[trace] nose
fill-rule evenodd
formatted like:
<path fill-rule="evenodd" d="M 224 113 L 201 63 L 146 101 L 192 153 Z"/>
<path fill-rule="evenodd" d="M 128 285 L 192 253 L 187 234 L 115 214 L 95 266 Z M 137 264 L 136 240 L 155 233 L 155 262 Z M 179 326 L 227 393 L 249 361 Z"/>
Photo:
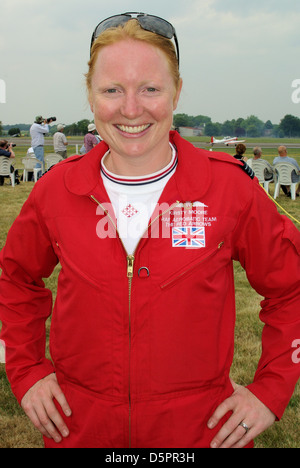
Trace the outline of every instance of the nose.
<path fill-rule="evenodd" d="M 123 116 L 130 120 L 133 120 L 142 115 L 143 111 L 143 108 L 140 102 L 139 97 L 134 91 L 130 91 L 125 94 L 121 108 L 121 112 Z"/>

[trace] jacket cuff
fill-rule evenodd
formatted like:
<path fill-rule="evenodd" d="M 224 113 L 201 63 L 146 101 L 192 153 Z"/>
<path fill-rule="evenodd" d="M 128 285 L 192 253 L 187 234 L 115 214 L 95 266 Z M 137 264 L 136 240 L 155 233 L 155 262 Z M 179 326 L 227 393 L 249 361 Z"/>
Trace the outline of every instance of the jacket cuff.
<path fill-rule="evenodd" d="M 281 400 L 278 395 L 282 395 L 280 391 L 276 392 L 277 387 L 272 385 L 268 382 L 262 382 L 257 381 L 245 387 L 250 391 L 266 406 L 275 414 L 277 420 L 281 419 L 288 404 L 289 397 L 286 402 Z"/>
<path fill-rule="evenodd" d="M 43 363 L 33 368 L 28 375 L 17 383 L 11 383 L 12 392 L 13 392 L 20 405 L 24 396 L 30 388 L 34 385 L 40 380 L 55 372 L 53 364 L 49 361 L 45 359 Z"/>

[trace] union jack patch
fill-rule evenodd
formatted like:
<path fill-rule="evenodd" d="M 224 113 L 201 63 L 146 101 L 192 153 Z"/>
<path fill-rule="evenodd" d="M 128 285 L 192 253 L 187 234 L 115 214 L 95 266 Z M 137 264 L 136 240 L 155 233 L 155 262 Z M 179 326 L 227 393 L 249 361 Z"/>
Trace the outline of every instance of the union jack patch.
<path fill-rule="evenodd" d="M 172 230 L 172 247 L 198 248 L 202 248 L 205 247 L 205 227 L 173 227 Z"/>

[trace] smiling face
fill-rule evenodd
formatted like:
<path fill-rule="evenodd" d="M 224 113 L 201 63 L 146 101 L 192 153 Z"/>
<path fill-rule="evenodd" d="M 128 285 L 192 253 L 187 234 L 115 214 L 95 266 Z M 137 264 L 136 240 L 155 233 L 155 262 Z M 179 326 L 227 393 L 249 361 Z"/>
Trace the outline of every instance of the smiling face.
<path fill-rule="evenodd" d="M 89 99 L 98 132 L 110 148 L 110 165 L 113 170 L 124 175 L 139 175 L 157 171 L 170 161 L 169 133 L 173 119 L 173 112 L 176 108 L 180 93 L 181 85 L 177 91 L 164 53 L 156 47 L 141 41 L 126 39 L 105 47 L 99 51 L 92 78 Z"/>

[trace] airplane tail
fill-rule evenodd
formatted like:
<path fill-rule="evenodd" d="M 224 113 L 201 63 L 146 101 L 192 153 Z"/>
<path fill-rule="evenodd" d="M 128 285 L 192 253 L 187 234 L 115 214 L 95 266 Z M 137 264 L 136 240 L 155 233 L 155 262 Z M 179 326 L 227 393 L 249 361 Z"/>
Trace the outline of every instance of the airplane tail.
<path fill-rule="evenodd" d="M 212 135 L 211 139 L 211 143 L 214 143 L 215 139 Z"/>

